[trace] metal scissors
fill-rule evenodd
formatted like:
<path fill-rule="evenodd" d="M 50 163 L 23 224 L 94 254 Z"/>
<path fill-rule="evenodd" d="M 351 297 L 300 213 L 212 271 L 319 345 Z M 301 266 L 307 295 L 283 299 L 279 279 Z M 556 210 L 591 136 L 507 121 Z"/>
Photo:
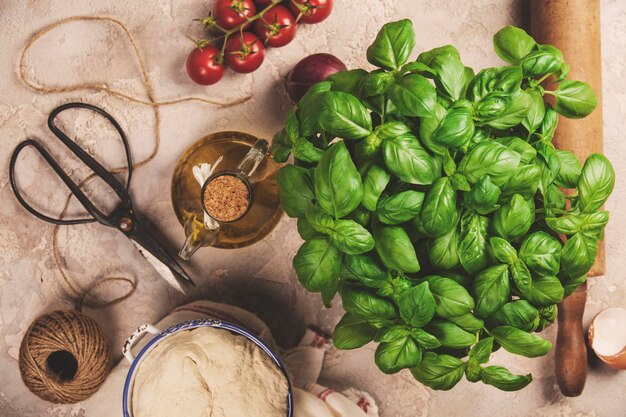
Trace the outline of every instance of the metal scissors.
<path fill-rule="evenodd" d="M 30 138 L 20 143 L 13 152 L 10 162 L 10 183 L 16 198 L 25 209 L 38 218 L 47 222 L 59 225 L 72 225 L 98 222 L 103 225 L 116 228 L 132 241 L 140 252 L 155 268 L 166 281 L 180 292 L 185 293 L 180 283 L 186 283 L 195 286 L 192 280 L 150 232 L 148 228 L 139 221 L 132 205 L 129 190 L 133 169 L 129 143 L 121 127 L 113 117 L 101 108 L 85 103 L 73 102 L 56 107 L 48 116 L 48 127 L 57 138 L 80 160 L 111 188 L 120 199 L 120 203 L 110 213 L 106 214 L 99 210 L 75 182 L 67 174 L 41 143 Z M 61 219 L 48 216 L 36 210 L 24 199 L 17 185 L 15 174 L 15 167 L 18 156 L 26 147 L 32 147 L 42 156 L 88 213 L 91 217 L 72 219 Z M 55 120 L 59 114 L 68 109 L 88 109 L 102 116 L 109 121 L 119 134 L 125 151 L 128 172 L 126 184 L 122 184 L 116 177 L 83 149 L 55 124 Z"/>

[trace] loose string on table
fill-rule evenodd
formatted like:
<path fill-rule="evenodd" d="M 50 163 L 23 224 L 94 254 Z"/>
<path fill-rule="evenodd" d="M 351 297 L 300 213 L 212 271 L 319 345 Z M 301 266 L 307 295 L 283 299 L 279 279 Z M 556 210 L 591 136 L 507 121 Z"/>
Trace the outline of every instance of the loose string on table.
<path fill-rule="evenodd" d="M 160 107 L 189 102 L 198 102 L 224 108 L 240 104 L 250 99 L 251 95 L 230 101 L 221 101 L 193 96 L 161 101 L 157 100 L 152 83 L 148 73 L 144 58 L 131 32 L 123 22 L 115 18 L 106 16 L 75 16 L 60 20 L 42 29 L 34 34 L 22 49 L 19 61 L 19 80 L 32 90 L 42 93 L 65 93 L 83 90 L 102 91 L 136 104 L 149 106 L 153 109 L 155 121 L 155 143 L 150 155 L 132 167 L 137 170 L 151 162 L 156 156 L 160 148 L 161 128 L 161 120 Z M 82 83 L 74 85 L 60 86 L 56 85 L 50 86 L 43 85 L 28 78 L 25 60 L 26 54 L 34 44 L 46 34 L 64 25 L 78 21 L 105 22 L 117 26 L 122 30 L 132 47 L 140 72 L 147 99 L 143 99 L 113 88 L 104 83 Z M 52 247 L 56 269 L 70 289 L 78 299 L 77 306 L 79 310 L 84 306 L 95 308 L 104 308 L 122 301 L 130 297 L 136 289 L 136 280 L 127 277 L 111 276 L 105 277 L 95 282 L 86 289 L 81 291 L 75 287 L 65 269 L 64 262 L 58 247 L 58 237 L 59 225 L 55 225 L 52 234 Z M 132 288 L 125 294 L 108 301 L 93 299 L 87 297 L 90 293 L 106 283 L 115 281 L 129 283 Z M 72 196 L 69 193 L 60 216 L 61 220 L 66 216 Z M 97 176 L 91 174 L 78 185 L 82 187 Z M 126 172 L 127 167 L 118 167 L 110 171 L 114 173 Z"/>

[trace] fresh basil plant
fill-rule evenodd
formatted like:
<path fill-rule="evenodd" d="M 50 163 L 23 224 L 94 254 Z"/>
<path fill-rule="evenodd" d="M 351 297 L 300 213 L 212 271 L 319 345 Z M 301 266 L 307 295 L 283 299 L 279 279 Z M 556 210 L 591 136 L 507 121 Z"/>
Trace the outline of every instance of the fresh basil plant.
<path fill-rule="evenodd" d="M 416 379 L 433 389 L 450 390 L 463 376 L 508 391 L 521 389 L 532 381 L 531 375 L 514 375 L 502 366 L 488 364 L 492 351 L 500 348 L 530 358 L 546 354 L 553 345 L 536 334 L 556 320 L 556 304 L 582 284 L 595 260 L 598 242 L 610 217 L 601 209 L 614 187 L 614 171 L 606 157 L 595 153 L 582 163 L 571 151 L 555 149 L 551 142 L 560 115 L 570 118 L 586 117 L 597 105 L 596 97 L 587 83 L 565 79 L 570 69 L 561 52 L 551 45 L 538 45 L 525 31 L 508 25 L 493 36 L 496 53 L 509 65 L 474 72 L 462 63 L 458 50 L 449 45 L 421 53 L 415 61 L 408 62 L 415 43 L 412 24 L 408 19 L 386 24 L 367 51 L 367 60 L 379 69 L 368 72 L 362 69 L 341 72 L 314 86 L 287 116 L 285 126 L 273 139 L 273 158 L 282 163 L 293 155 L 296 164 L 282 167 L 277 177 L 282 205 L 287 215 L 298 218 L 298 231 L 305 242 L 292 260 L 299 280 L 308 291 L 319 292 L 328 306 L 338 291 L 346 312 L 334 331 L 334 344 L 341 349 L 355 349 L 375 340 L 379 343 L 374 360 L 383 373 L 394 373 L 408 367 Z M 550 77 L 558 88 L 547 92 L 540 83 Z M 554 96 L 554 107 L 544 101 L 544 95 Z"/>

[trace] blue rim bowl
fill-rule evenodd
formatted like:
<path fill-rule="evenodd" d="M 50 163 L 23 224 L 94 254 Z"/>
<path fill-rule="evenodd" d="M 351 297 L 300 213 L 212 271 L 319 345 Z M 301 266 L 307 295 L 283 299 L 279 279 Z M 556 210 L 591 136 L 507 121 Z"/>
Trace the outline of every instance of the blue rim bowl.
<path fill-rule="evenodd" d="M 123 395 L 123 413 L 124 417 L 132 417 L 131 406 L 131 401 L 132 385 L 134 381 L 134 377 L 142 358 L 154 348 L 160 341 L 181 331 L 189 330 L 200 327 L 211 327 L 219 329 L 227 330 L 247 338 L 261 348 L 281 371 L 287 380 L 288 385 L 286 417 L 293 417 L 294 410 L 293 399 L 293 392 L 291 382 L 284 366 L 277 355 L 261 340 L 255 335 L 246 329 L 237 325 L 219 320 L 201 319 L 183 322 L 172 326 L 152 338 L 141 350 L 135 358 L 129 369 L 124 386 Z"/>

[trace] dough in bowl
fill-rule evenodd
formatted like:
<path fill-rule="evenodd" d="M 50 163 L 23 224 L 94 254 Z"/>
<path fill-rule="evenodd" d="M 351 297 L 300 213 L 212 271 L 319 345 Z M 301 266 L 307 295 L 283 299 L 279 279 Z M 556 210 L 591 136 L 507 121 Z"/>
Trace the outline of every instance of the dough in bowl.
<path fill-rule="evenodd" d="M 199 327 L 191 330 L 182 331 L 159 342 L 141 362 L 137 371 L 132 392 L 132 409 L 134 417 L 240 417 L 244 416 L 267 417 L 285 417 L 288 385 L 283 373 L 263 350 L 247 338 L 233 334 L 226 330 L 208 327 Z"/>

